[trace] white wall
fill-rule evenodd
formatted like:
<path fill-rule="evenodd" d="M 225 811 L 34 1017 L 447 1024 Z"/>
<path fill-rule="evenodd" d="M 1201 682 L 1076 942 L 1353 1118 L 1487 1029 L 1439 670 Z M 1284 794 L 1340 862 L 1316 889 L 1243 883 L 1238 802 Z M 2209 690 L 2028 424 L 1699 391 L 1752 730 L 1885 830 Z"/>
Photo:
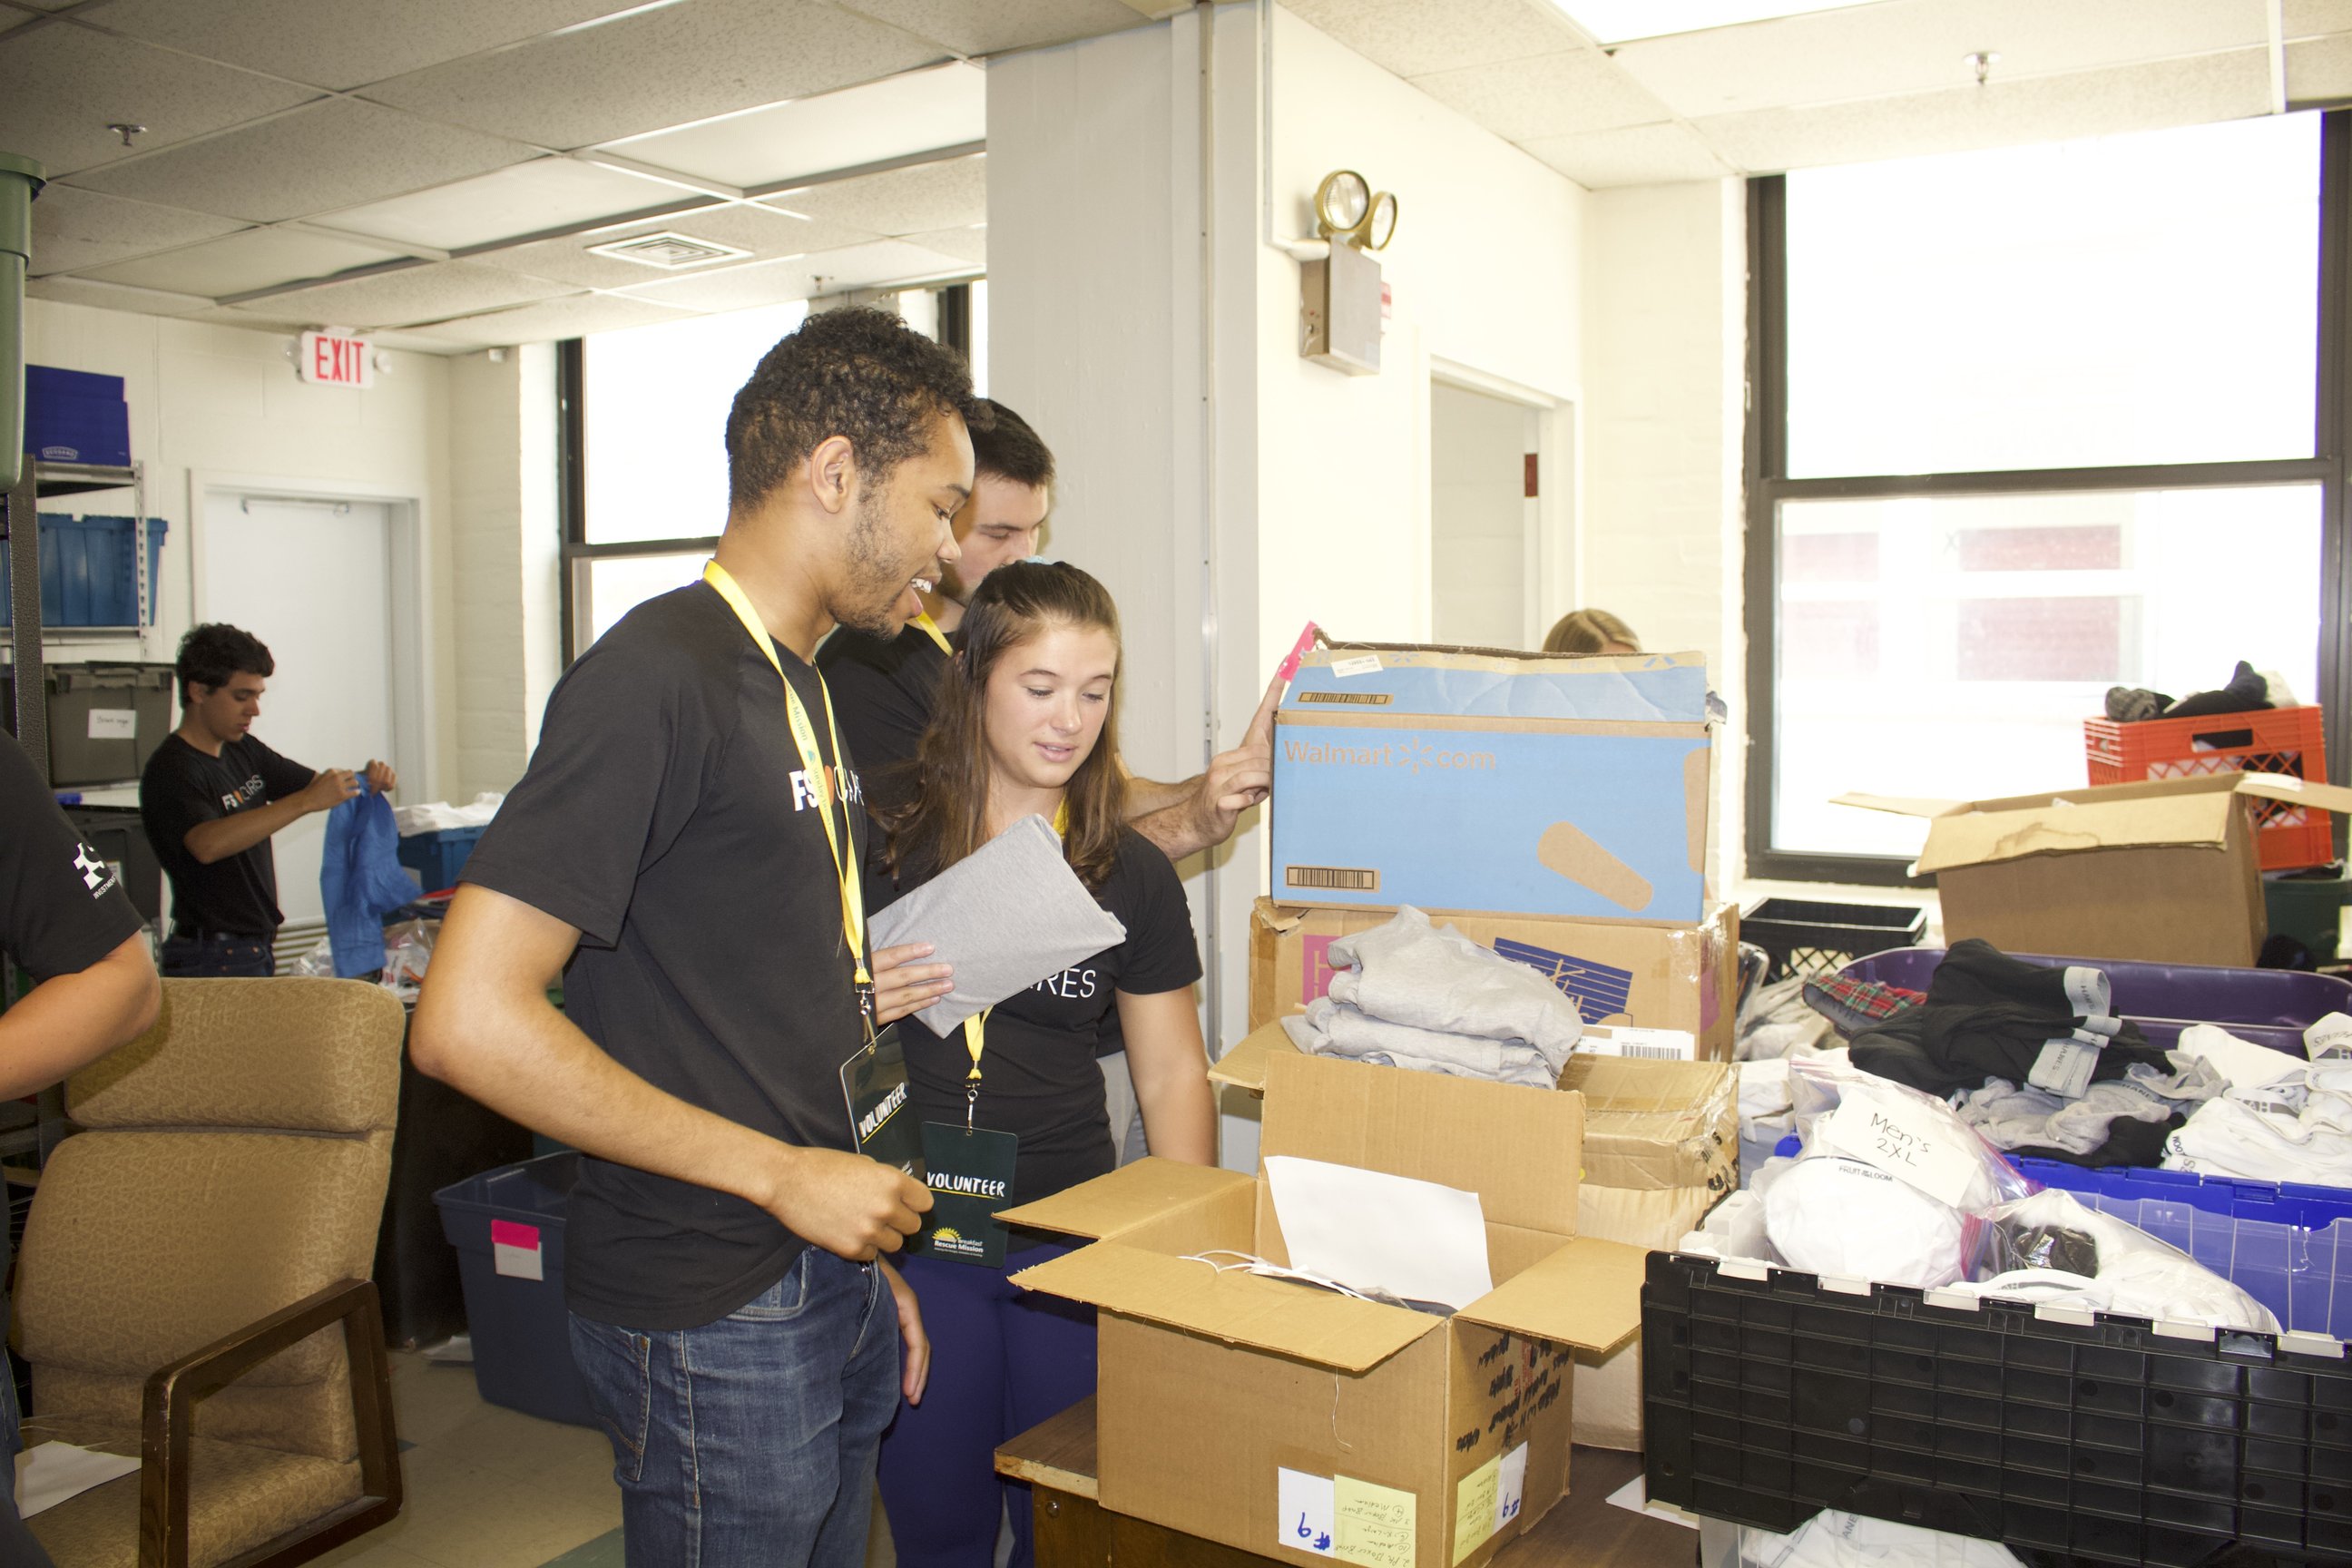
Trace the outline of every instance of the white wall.
<path fill-rule="evenodd" d="M 404 781 L 404 795 L 416 800 L 448 792 L 456 752 L 455 653 L 445 608 L 449 600 L 447 363 L 435 356 L 388 351 L 375 386 L 363 390 L 310 385 L 297 379 L 286 335 L 32 300 L 26 302 L 27 361 L 124 377 L 133 456 L 145 465 L 147 510 L 170 524 L 157 585 L 157 625 L 143 640 L 65 641 L 49 650 L 52 659 L 142 658 L 168 662 L 195 616 L 190 572 L 201 508 L 192 495 L 192 476 L 292 484 L 331 494 L 340 483 L 365 487 L 368 493 L 413 499 L 418 507 L 426 602 L 423 607 L 425 696 L 432 720 L 423 745 L 426 777 Z M 128 498 L 108 495 L 72 504 L 95 512 L 128 507 Z M 333 673 L 280 669 L 277 680 L 331 679 Z M 271 563 L 257 560 L 249 569 L 267 574 Z"/>

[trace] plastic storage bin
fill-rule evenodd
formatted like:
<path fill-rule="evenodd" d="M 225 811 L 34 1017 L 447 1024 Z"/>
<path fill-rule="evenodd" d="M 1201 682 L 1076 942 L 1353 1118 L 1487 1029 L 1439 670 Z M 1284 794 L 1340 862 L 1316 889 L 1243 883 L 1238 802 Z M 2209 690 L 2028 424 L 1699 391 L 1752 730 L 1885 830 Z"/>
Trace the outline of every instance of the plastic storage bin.
<path fill-rule="evenodd" d="M 541 1417 L 577 1425 L 594 1425 L 584 1384 L 572 1360 L 563 1289 L 564 1226 L 579 1155 L 563 1152 L 508 1165 L 441 1189 L 435 1195 L 445 1236 L 457 1249 L 478 1392 L 484 1400 Z"/>
<path fill-rule="evenodd" d="M 2095 785 L 2240 772 L 2273 773 L 2324 781 L 2327 776 L 2320 708 L 2309 706 L 2121 724 L 2103 718 L 2084 720 L 2088 782 Z M 2264 870 L 2297 868 L 2324 864 L 2333 858 L 2330 816 L 2282 802 L 2254 801 L 2260 863 Z"/>
<path fill-rule="evenodd" d="M 423 892 L 444 891 L 456 886 L 462 867 L 485 830 L 481 826 L 432 830 L 401 837 L 396 852 L 399 862 L 418 874 Z"/>
<path fill-rule="evenodd" d="M 1924 910 L 1902 906 L 1843 903 L 1769 898 L 1740 918 L 1740 939 L 1763 948 L 1771 957 L 1767 982 L 1832 969 L 1854 958 L 1917 943 L 1927 928 Z"/>
<path fill-rule="evenodd" d="M 168 664 L 111 664 L 92 662 L 46 666 L 50 784 L 60 787 L 119 784 L 138 780 L 149 755 L 171 730 L 174 685 L 173 667 Z M 13 671 L 0 670 L 0 710 L 12 725 L 15 711 Z"/>
<path fill-rule="evenodd" d="M 126 467 L 130 461 L 128 421 L 122 378 L 28 363 L 26 367 L 25 448 L 37 459 L 110 467 Z"/>
<path fill-rule="evenodd" d="M 2299 1032 L 2331 1011 L 2352 1014 L 2352 984 L 2337 977 L 2301 972 L 2019 953 L 2011 956 L 2042 965 L 2084 964 L 2108 975 L 2114 1008 L 2121 1015 L 2137 1019 L 2164 1019 L 2218 1023 L 2235 1030 L 2242 1025 L 2298 1032 L 2294 1049 L 2302 1050 Z M 1911 947 L 1879 952 L 1844 965 L 1841 973 L 1849 977 L 1924 991 L 1947 951 L 1941 948 Z"/>
<path fill-rule="evenodd" d="M 1773 1269 L 1759 1279 L 1727 1272 L 1714 1261 L 1654 1252 L 1648 1261 L 1642 1311 L 1648 1497 L 1719 1519 L 1784 1532 L 1827 1506 L 2006 1542 L 2027 1560 L 2190 1567 L 2232 1541 L 2294 1561 L 2352 1557 L 2352 1368 L 2336 1340 L 2225 1332 L 2210 1339 L 2175 1338 L 2135 1319 L 2103 1317 L 2083 1323 L 2015 1305 L 1941 1306 L 1916 1289 L 1877 1285 L 1858 1295 L 1825 1289 L 1811 1276 Z"/>
<path fill-rule="evenodd" d="M 2204 1212 L 2311 1230 L 2324 1229 L 2341 1220 L 2352 1220 L 2352 1189 L 2302 1184 L 2273 1184 L 2240 1178 L 2140 1167 L 2084 1168 L 2062 1162 L 2012 1158 L 2020 1173 L 2045 1186 L 2121 1203 L 2144 1201 L 2184 1205 Z"/>
<path fill-rule="evenodd" d="M 47 628 L 130 626 L 140 624 L 134 519 L 116 516 L 76 516 L 45 513 L 38 516 L 42 621 Z M 149 585 L 146 624 L 154 624 L 160 552 L 169 528 L 165 519 L 148 520 Z M 8 625 L 14 613 L 8 593 L 10 570 L 5 552 L 0 553 L 0 625 Z"/>
<path fill-rule="evenodd" d="M 163 879 L 160 861 L 145 832 L 140 811 L 136 807 L 69 805 L 64 811 L 81 837 L 116 872 L 136 912 L 146 921 L 161 919 Z"/>
<path fill-rule="evenodd" d="M 2318 963 L 2331 963 L 2337 956 L 2343 906 L 2352 895 L 2352 880 L 2340 874 L 2305 875 L 2265 878 L 2263 882 L 2269 933 L 2287 936 L 2301 943 Z"/>

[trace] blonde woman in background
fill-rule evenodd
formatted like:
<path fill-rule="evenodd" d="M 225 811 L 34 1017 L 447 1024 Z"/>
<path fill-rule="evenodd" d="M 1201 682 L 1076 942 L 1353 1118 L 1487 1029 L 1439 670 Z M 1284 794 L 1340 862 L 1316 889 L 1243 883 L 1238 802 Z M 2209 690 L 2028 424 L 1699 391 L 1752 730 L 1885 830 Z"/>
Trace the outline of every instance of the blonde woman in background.
<path fill-rule="evenodd" d="M 1554 654 L 1580 655 L 1618 655 L 1642 652 L 1637 636 L 1626 623 L 1612 614 L 1600 609 L 1582 609 L 1564 615 L 1553 626 L 1544 641 L 1543 651 Z"/>

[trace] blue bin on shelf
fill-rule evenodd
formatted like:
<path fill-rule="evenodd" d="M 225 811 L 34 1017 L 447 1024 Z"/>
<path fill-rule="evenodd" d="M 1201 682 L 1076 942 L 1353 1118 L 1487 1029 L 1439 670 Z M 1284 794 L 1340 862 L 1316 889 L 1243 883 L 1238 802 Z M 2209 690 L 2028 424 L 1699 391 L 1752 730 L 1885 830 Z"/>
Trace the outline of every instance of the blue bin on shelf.
<path fill-rule="evenodd" d="M 579 1155 L 565 1152 L 501 1167 L 442 1189 L 435 1194 L 445 1236 L 458 1251 L 461 1282 L 478 1392 L 485 1401 L 540 1417 L 576 1425 L 595 1426 L 584 1384 L 572 1359 L 563 1285 L 564 1230 Z"/>
<path fill-rule="evenodd" d="M 456 887 L 462 868 L 486 828 L 478 826 L 432 830 L 401 837 L 396 853 L 400 863 L 417 873 L 423 892 L 434 893 Z"/>
<path fill-rule="evenodd" d="M 43 624 L 48 628 L 133 626 L 139 624 L 135 519 L 115 516 L 77 516 L 40 513 L 38 543 Z M 148 599 L 145 624 L 154 625 L 161 551 L 169 528 L 165 519 L 148 519 Z M 0 552 L 0 625 L 9 625 L 13 601 L 9 598 L 9 564 L 5 552 Z"/>

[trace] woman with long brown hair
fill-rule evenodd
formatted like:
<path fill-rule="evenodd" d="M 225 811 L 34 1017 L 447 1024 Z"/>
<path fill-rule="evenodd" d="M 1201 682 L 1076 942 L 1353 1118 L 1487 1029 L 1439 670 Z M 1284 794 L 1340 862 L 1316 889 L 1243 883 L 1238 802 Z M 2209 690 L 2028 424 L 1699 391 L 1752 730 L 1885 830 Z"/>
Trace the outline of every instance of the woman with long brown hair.
<path fill-rule="evenodd" d="M 886 817 L 899 889 L 924 882 L 1032 814 L 1055 825 L 1070 869 L 1127 931 L 1123 942 L 1001 1002 L 966 1033 L 941 1039 L 922 1027 L 903 1027 L 911 1102 L 921 1121 L 1012 1138 L 1010 1204 L 1032 1201 L 1111 1171 L 1114 1160 L 1095 1047 L 1114 1008 L 1122 1027 L 1152 1154 L 1206 1164 L 1214 1158 L 1214 1115 L 1192 987 L 1202 973 L 1181 882 L 1165 854 L 1126 825 L 1116 741 L 1120 652 L 1116 608 L 1099 582 L 1071 565 L 1029 562 L 995 567 L 973 592 L 919 754 L 913 799 Z M 983 1261 L 969 1237 L 927 1247 L 929 1230 L 910 1247 L 902 1268 L 920 1300 L 931 1345 L 931 1372 L 920 1405 L 904 1405 L 882 1445 L 879 1479 L 898 1561 L 907 1568 L 992 1568 L 1001 1513 L 1008 1503 L 1018 1568 L 1033 1562 L 1028 1489 L 996 1480 L 992 1456 L 998 1444 L 1094 1392 L 1094 1330 L 1091 1310 L 1019 1290 L 1007 1277 L 1067 1249 L 1066 1244 L 1018 1231 L 1003 1238 L 1001 1261 Z"/>

